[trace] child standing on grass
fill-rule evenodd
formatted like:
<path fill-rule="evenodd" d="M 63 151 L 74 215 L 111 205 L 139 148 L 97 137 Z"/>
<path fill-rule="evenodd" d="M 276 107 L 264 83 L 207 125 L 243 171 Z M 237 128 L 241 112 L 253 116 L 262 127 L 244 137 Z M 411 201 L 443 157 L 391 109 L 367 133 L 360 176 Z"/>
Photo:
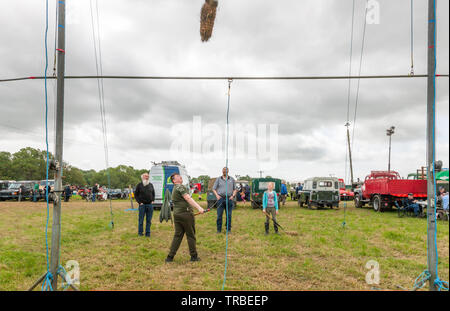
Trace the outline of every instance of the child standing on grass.
<path fill-rule="evenodd" d="M 274 188 L 274 184 L 275 183 L 271 182 L 268 185 L 268 189 L 264 192 L 263 199 L 263 212 L 266 216 L 265 229 L 265 234 L 268 235 L 269 231 L 269 223 L 270 219 L 268 215 L 267 214 L 271 215 L 272 219 L 274 223 L 274 229 L 276 234 L 278 234 L 278 228 L 276 224 L 275 225 L 276 219 L 276 215 L 278 215 L 278 202 L 277 193 L 273 190 Z"/>

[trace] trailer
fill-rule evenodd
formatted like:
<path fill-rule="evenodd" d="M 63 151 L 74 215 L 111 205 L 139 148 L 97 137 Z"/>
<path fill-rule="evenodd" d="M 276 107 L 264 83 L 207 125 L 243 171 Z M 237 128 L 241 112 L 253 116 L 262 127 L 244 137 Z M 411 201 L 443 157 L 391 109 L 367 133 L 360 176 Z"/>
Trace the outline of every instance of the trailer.
<path fill-rule="evenodd" d="M 405 198 L 407 198 L 409 193 L 413 193 L 414 199 L 421 201 L 427 201 L 427 180 L 420 180 L 402 179 L 397 171 L 372 171 L 370 175 L 366 176 L 364 183 L 359 188 L 355 189 L 354 196 L 355 207 L 361 208 L 368 203 L 375 211 L 380 212 L 386 209 L 390 209 L 396 206 L 395 202 L 399 202 Z"/>

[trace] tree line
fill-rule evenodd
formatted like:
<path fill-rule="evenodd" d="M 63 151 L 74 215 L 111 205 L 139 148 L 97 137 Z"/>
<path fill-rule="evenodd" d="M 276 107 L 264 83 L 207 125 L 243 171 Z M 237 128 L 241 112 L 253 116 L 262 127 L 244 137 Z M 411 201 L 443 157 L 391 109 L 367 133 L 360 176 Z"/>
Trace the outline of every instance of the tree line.
<path fill-rule="evenodd" d="M 0 180 L 15 180 L 19 181 L 26 180 L 42 180 L 46 179 L 46 165 L 47 155 L 46 151 L 29 147 L 25 147 L 14 153 L 0 151 Z M 108 186 L 108 170 L 104 169 L 99 171 L 92 170 L 83 170 L 64 162 L 63 167 L 63 184 L 83 186 L 92 186 L 96 183 Z M 134 186 L 140 182 L 140 176 L 149 170 L 145 169 L 136 169 L 131 166 L 120 165 L 116 167 L 109 168 L 110 179 L 111 183 L 111 188 L 127 188 L 129 185 Z M 49 179 L 53 179 L 53 172 L 49 170 Z M 54 159 L 53 153 L 49 153 L 49 159 Z"/>

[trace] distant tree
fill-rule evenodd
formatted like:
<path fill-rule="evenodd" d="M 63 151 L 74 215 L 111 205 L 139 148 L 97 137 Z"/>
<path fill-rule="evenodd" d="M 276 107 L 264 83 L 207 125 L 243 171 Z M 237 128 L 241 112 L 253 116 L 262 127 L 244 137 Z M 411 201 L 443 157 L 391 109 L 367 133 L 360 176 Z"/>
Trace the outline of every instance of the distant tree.
<path fill-rule="evenodd" d="M 21 149 L 17 152 L 12 155 L 12 162 L 10 166 L 15 180 L 43 180 L 46 176 L 46 164 L 47 154 L 45 150 L 41 150 L 29 147 Z M 54 159 L 53 155 L 49 152 L 49 159 Z"/>
<path fill-rule="evenodd" d="M 82 173 L 85 180 L 87 186 L 92 186 L 96 183 L 95 178 L 97 173 L 95 170 L 91 169 L 92 170 L 82 170 Z"/>
<path fill-rule="evenodd" d="M 67 184 L 74 185 L 82 186 L 86 185 L 86 179 L 84 178 L 83 171 L 75 167 L 70 166 L 66 166 L 66 167 L 63 171 L 63 184 Z"/>
<path fill-rule="evenodd" d="M 13 174 L 11 166 L 12 162 L 12 157 L 11 153 L 7 152 L 0 152 L 0 179 L 5 180 L 14 179 L 13 176 L 15 174 Z"/>
<path fill-rule="evenodd" d="M 133 188 L 140 182 L 142 173 L 148 172 L 148 169 L 134 169 L 132 166 L 120 165 L 114 168 L 105 169 L 98 171 L 92 170 L 83 170 L 64 162 L 63 165 L 63 184 L 68 184 L 92 187 L 96 182 L 102 186 L 108 186 L 108 174 L 110 178 L 111 188 L 127 188 L 130 184 Z M 0 152 L 0 179 L 29 180 L 43 180 L 46 176 L 46 165 L 47 155 L 46 151 L 28 147 L 20 150 L 13 154 L 6 152 Z M 49 179 L 54 179 L 53 172 L 50 172 Z M 49 159 L 54 159 L 53 155 L 49 152 Z"/>

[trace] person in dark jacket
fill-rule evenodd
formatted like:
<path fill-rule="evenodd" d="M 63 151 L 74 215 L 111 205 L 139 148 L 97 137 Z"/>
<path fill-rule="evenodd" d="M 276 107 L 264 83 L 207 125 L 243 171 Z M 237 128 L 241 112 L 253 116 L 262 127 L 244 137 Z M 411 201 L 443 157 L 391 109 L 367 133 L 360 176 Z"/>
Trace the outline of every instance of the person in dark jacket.
<path fill-rule="evenodd" d="M 413 194 L 414 193 L 410 193 L 409 192 L 408 197 L 404 202 L 404 204 L 407 210 L 409 210 L 413 211 L 415 216 L 418 217 L 420 216 L 422 212 L 422 208 L 421 207 L 418 203 L 418 201 L 414 199 Z"/>
<path fill-rule="evenodd" d="M 69 202 L 70 197 L 71 195 L 71 191 L 72 193 L 70 185 L 67 185 L 64 190 L 64 200 L 65 202 Z"/>
<path fill-rule="evenodd" d="M 151 223 L 153 212 L 153 208 L 152 204 L 155 197 L 155 193 L 153 185 L 149 181 L 149 173 L 145 173 L 141 175 L 142 182 L 137 185 L 134 193 L 136 202 L 139 204 L 139 211 L 138 232 L 139 236 L 143 236 L 143 231 L 144 215 L 146 219 L 146 231 L 145 233 L 146 237 L 150 237 L 151 231 L 150 232 Z"/>
<path fill-rule="evenodd" d="M 99 187 L 97 183 L 93 186 L 92 191 L 92 202 L 95 202 L 96 201 L 96 197 L 99 191 Z"/>

